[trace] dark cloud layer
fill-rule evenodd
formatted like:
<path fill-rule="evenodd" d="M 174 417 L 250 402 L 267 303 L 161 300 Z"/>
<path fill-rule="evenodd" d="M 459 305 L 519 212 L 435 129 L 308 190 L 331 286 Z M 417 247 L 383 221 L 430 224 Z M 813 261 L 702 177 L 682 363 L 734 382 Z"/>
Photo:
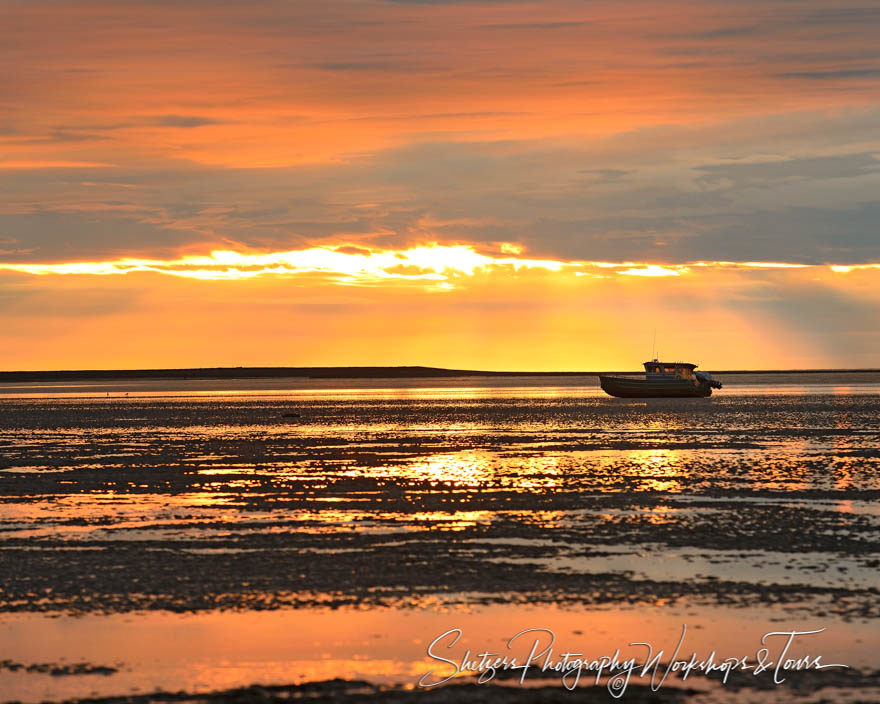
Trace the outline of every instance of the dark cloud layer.
<path fill-rule="evenodd" d="M 83 3 L 8 3 L 8 20 L 0 30 L 0 59 L 9 69 L 0 76 L 0 232 L 7 258 L 53 261 L 193 251 L 214 246 L 287 249 L 335 241 L 401 246 L 431 240 L 484 244 L 517 241 L 536 254 L 568 259 L 680 261 L 715 259 L 858 263 L 879 260 L 880 114 L 880 10 L 860 3 L 788 2 L 607 4 L 558 0 L 543 4 L 414 0 L 316 3 L 132 2 L 125 7 L 101 0 Z"/>

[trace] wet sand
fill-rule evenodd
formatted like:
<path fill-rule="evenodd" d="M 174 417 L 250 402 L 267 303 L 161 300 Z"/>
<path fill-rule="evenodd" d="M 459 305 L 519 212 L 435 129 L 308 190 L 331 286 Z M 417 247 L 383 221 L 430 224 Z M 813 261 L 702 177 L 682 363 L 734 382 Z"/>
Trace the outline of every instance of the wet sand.
<path fill-rule="evenodd" d="M 500 642 L 514 625 L 553 623 L 568 643 L 608 647 L 651 636 L 667 646 L 687 621 L 695 648 L 731 646 L 753 652 L 766 630 L 825 628 L 815 646 L 852 670 L 800 673 L 799 691 L 815 699 L 878 701 L 880 521 L 880 388 L 806 383 L 800 387 L 728 387 L 711 399 L 626 401 L 599 396 L 594 387 L 445 386 L 433 392 L 410 388 L 324 393 L 311 387 L 268 395 L 136 395 L 124 398 L 3 398 L 0 419 L 0 694 L 0 701 L 49 701 L 171 692 L 163 701 L 272 701 L 314 695 L 320 701 L 532 701 L 539 692 L 505 684 L 409 691 L 426 667 L 426 645 L 451 624 Z M 631 684 L 624 701 L 737 701 L 733 687 L 704 688 L 705 678 L 650 694 Z M 182 656 L 183 668 L 161 662 L 168 645 L 194 625 L 220 643 L 243 637 L 252 644 L 242 649 L 201 649 L 211 657 Z M 751 701 L 785 701 L 793 686 L 761 688 L 751 679 L 745 684 Z M 557 683 L 540 682 L 541 698 L 550 702 L 570 695 Z M 331 636 L 365 617 L 358 641 Z M 152 619 L 169 619 L 150 641 Z M 595 701 L 612 701 L 600 686 Z"/>

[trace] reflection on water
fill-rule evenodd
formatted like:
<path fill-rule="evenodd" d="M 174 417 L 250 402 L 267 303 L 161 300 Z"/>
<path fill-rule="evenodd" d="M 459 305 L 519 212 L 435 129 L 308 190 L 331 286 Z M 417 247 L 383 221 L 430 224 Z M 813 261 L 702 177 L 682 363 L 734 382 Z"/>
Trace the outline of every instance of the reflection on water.
<path fill-rule="evenodd" d="M 764 491 L 872 491 L 880 489 L 880 432 L 876 424 L 877 396 L 771 398 L 735 396 L 709 406 L 658 400 L 650 406 L 563 399 L 540 401 L 502 396 L 488 400 L 390 402 L 373 398 L 350 402 L 328 397 L 296 406 L 305 422 L 292 424 L 281 419 L 289 405 L 280 401 L 225 399 L 214 404 L 133 399 L 111 405 L 101 401 L 5 400 L 0 433 L 0 487 L 17 500 L 0 503 L 0 523 L 11 538 L 100 533 L 109 537 L 124 530 L 177 532 L 227 523 L 293 522 L 297 530 L 312 530 L 315 523 L 369 529 L 377 512 L 401 515 L 396 525 L 420 526 L 414 515 L 498 512 L 527 499 L 531 510 L 553 510 L 554 506 L 536 505 L 531 497 L 542 496 L 551 503 L 574 495 L 606 494 L 731 495 Z M 326 520 L 306 518 L 316 512 Z"/>
<path fill-rule="evenodd" d="M 359 677 L 385 682 L 409 681 L 424 666 L 424 640 L 460 623 L 493 642 L 513 627 L 552 626 L 589 635 L 589 647 L 604 648 L 619 638 L 668 637 L 687 617 L 705 637 L 736 644 L 767 623 L 795 617 L 830 628 L 826 647 L 856 661 L 876 644 L 876 574 L 880 479 L 879 385 L 728 386 L 712 399 L 631 401 L 606 398 L 582 379 L 567 386 L 440 384 L 428 388 L 351 386 L 262 389 L 195 389 L 193 395 L 141 385 L 129 398 L 2 397 L 0 420 L 0 560 L 8 569 L 0 593 L 0 646 L 12 644 L 15 663 L 89 662 L 118 668 L 114 675 L 58 677 L 0 669 L 0 690 L 29 701 L 135 690 L 229 687 L 252 683 Z M 43 611 L 87 614 L 79 619 L 10 613 Z M 163 609 L 198 612 L 190 617 L 156 613 Z"/>
<path fill-rule="evenodd" d="M 687 483 L 682 481 L 684 474 L 684 464 L 680 451 L 666 449 L 661 447 L 647 450 L 623 450 L 603 453 L 600 460 L 605 469 L 616 468 L 637 481 L 635 488 L 641 491 L 649 491 L 679 493 L 687 488 Z"/>
<path fill-rule="evenodd" d="M 165 691 L 202 691 L 258 684 L 294 683 L 344 678 L 411 685 L 430 669 L 443 674 L 449 665 L 427 657 L 428 643 L 453 627 L 462 629 L 461 647 L 444 650 L 445 656 L 459 661 L 468 648 L 477 653 L 488 649 L 524 658 L 535 637 L 550 638 L 542 633 L 508 649 L 505 641 L 528 627 L 549 629 L 556 638 L 557 651 L 583 652 L 593 657 L 612 654 L 619 648 L 622 656 L 643 657 L 644 651 L 628 644 L 639 640 L 671 654 L 687 624 L 683 652 L 755 657 L 762 635 L 771 630 L 817 626 L 817 622 L 780 623 L 772 610 L 765 608 L 746 614 L 693 606 L 686 609 L 647 607 L 589 612 L 558 607 L 520 605 L 442 609 L 429 605 L 417 610 L 373 609 L 318 609 L 272 613 L 213 613 L 197 615 L 151 614 L 49 618 L 11 615 L 0 620 L 0 642 L 15 642 L 17 662 L 85 662 L 112 667 L 118 671 L 109 676 L 53 677 L 41 674 L 0 671 L 0 687 L 7 698 L 29 702 L 51 699 L 155 691 L 159 682 Z M 827 630 L 789 651 L 794 655 L 822 652 L 828 661 L 864 667 L 875 662 L 866 650 L 877 644 L 877 635 L 867 627 L 822 621 Z"/>
<path fill-rule="evenodd" d="M 609 398 L 599 387 L 598 377 L 593 375 L 570 375 L 572 376 L 446 377 L 383 379 L 315 379 L 300 377 L 225 379 L 189 379 L 119 380 L 103 382 L 44 382 L 0 383 L 0 395 L 12 398 L 64 398 L 81 397 L 113 403 L 132 397 L 200 398 L 207 401 L 222 397 L 239 396 L 293 397 L 298 399 L 333 398 L 338 400 L 381 399 L 482 399 L 512 397 L 552 399 L 570 397 L 586 398 L 590 397 Z M 725 387 L 712 398 L 734 395 L 808 395 L 819 394 L 850 395 L 880 392 L 880 372 L 844 372 L 817 373 L 737 374 L 720 375 Z M 632 403 L 631 399 L 618 399 L 618 403 Z"/>

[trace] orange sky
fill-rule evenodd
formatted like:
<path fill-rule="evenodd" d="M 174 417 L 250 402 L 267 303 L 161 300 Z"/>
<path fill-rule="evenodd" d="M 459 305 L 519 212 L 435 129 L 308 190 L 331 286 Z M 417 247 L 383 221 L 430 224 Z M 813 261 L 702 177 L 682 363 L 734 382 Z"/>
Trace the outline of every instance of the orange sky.
<path fill-rule="evenodd" d="M 410 364 L 497 369 L 573 369 L 636 367 L 657 327 L 660 351 L 716 368 L 880 366 L 880 171 L 880 8 L 849 2 L 509 2 L 341 0 L 326 2 L 22 2 L 2 2 L 0 101 L 0 367 L 9 369 L 242 365 Z"/>

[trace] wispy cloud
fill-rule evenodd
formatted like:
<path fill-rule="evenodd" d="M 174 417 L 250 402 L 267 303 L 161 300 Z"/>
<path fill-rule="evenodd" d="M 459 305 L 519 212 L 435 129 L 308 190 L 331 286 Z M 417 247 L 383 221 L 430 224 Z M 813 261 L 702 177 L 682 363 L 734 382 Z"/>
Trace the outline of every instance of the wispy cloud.
<path fill-rule="evenodd" d="M 824 81 L 870 78 L 880 77 L 880 68 L 859 68 L 857 69 L 844 69 L 809 71 L 795 71 L 779 73 L 774 75 L 782 78 L 791 79 L 817 80 Z"/>
<path fill-rule="evenodd" d="M 14 160 L 12 161 L 0 161 L 0 169 L 16 170 L 69 169 L 77 169 L 110 168 L 112 164 L 96 162 L 80 161 L 64 161 Z"/>
<path fill-rule="evenodd" d="M 164 127 L 191 128 L 217 124 L 217 120 L 206 117 L 190 115 L 162 115 L 157 117 L 148 119 L 149 123 Z"/>
<path fill-rule="evenodd" d="M 549 21 L 545 22 L 535 22 L 501 23 L 479 25 L 479 29 L 500 30 L 548 30 L 565 29 L 583 27 L 591 23 L 585 21 Z"/>

